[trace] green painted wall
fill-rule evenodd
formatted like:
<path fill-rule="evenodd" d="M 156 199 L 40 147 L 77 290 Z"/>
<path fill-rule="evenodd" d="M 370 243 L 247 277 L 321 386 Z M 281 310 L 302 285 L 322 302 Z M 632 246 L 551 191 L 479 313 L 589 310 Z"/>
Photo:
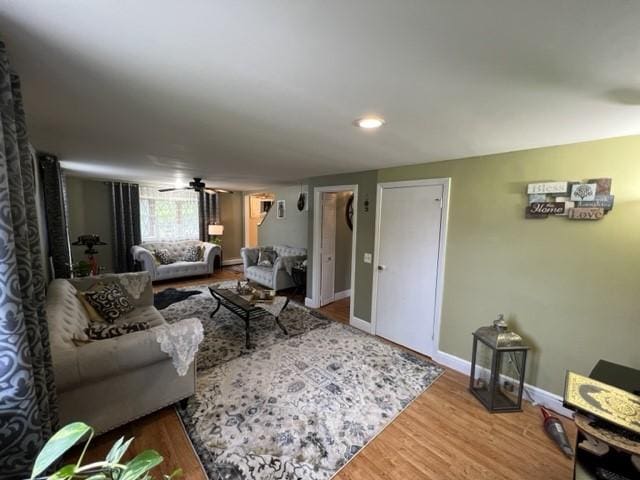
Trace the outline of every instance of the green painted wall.
<path fill-rule="evenodd" d="M 221 238 L 221 243 L 223 251 L 223 261 L 227 261 L 240 259 L 240 250 L 243 246 L 244 238 L 243 211 L 243 192 L 235 192 L 232 194 L 219 194 L 218 197 L 220 201 L 220 222 L 224 227 L 224 234 Z"/>
<path fill-rule="evenodd" d="M 65 175 L 68 215 L 68 225 L 70 242 L 74 242 L 80 234 L 96 234 L 109 245 L 96 247 L 99 253 L 96 257 L 99 265 L 107 272 L 113 272 L 113 234 L 110 187 L 103 181 Z M 84 252 L 87 247 L 71 245 L 72 262 L 88 259 Z"/>
<path fill-rule="evenodd" d="M 640 135 L 606 140 L 380 170 L 375 181 L 383 182 L 427 178 L 452 177 L 440 350 L 470 360 L 471 332 L 480 326 L 489 324 L 499 313 L 504 313 L 512 326 L 534 347 L 528 365 L 527 382 L 561 395 L 566 368 L 587 374 L 600 357 L 640 369 L 640 169 Z M 537 220 L 524 219 L 526 183 L 548 180 L 582 180 L 596 177 L 613 177 L 612 190 L 616 197 L 614 209 L 603 220 L 595 222 L 573 221 L 560 217 Z M 370 320 L 372 271 L 356 267 L 358 318 Z M 362 252 L 373 249 L 373 222 L 375 201 L 374 197 L 365 227 L 358 231 L 357 245 L 360 267 Z M 364 173 L 331 177 L 331 182 L 342 184 Z"/>
<path fill-rule="evenodd" d="M 352 194 L 351 192 L 338 192 L 336 195 L 336 223 L 335 258 L 335 268 L 334 289 L 335 293 L 349 290 L 351 285 L 352 236 L 352 232 L 346 221 L 346 208 L 348 200 Z"/>
<path fill-rule="evenodd" d="M 268 213 L 266 218 L 258 228 L 258 245 L 286 245 L 307 248 L 307 236 L 309 211 L 306 209 L 300 212 L 297 208 L 297 202 L 302 188 L 298 185 L 296 186 L 275 188 L 270 190 L 274 195 L 274 204 Z M 286 215 L 284 219 L 278 219 L 276 215 L 276 201 L 285 200 Z M 307 187 L 303 185 L 302 190 L 306 191 Z"/>

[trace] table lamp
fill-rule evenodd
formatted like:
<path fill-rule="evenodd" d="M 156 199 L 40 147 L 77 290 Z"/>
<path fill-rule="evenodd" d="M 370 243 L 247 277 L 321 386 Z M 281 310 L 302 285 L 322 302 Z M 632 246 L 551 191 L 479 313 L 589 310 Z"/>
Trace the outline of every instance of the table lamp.
<path fill-rule="evenodd" d="M 219 237 L 223 235 L 224 231 L 224 226 L 219 224 L 212 224 L 208 226 L 208 234 L 213 237 L 213 242 L 217 244 L 221 244 L 221 240 Z"/>

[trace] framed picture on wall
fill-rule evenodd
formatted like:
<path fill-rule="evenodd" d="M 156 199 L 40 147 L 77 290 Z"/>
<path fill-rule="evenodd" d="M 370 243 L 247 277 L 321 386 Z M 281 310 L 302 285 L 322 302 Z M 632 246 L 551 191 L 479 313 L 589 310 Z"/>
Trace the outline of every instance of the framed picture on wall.
<path fill-rule="evenodd" d="M 276 218 L 281 219 L 285 219 L 286 217 L 286 207 L 285 200 L 277 200 L 276 205 Z"/>

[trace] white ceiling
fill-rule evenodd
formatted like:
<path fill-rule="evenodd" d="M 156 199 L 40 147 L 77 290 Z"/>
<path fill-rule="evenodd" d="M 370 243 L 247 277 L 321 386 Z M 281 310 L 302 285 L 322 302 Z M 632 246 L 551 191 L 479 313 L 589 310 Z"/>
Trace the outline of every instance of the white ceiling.
<path fill-rule="evenodd" d="M 640 133 L 640 2 L 635 0 L 315 0 L 203 0 L 199 1 L 151 0 L 125 2 L 114 0 L 0 0 L 0 29 L 9 49 L 13 66 L 21 75 L 31 138 L 38 148 L 57 153 L 67 168 L 89 175 L 172 183 L 198 174 L 214 186 L 248 190 L 318 175 L 424 162 Z M 384 116 L 388 124 L 377 132 L 360 131 L 351 125 L 353 119 L 369 112 Z"/>

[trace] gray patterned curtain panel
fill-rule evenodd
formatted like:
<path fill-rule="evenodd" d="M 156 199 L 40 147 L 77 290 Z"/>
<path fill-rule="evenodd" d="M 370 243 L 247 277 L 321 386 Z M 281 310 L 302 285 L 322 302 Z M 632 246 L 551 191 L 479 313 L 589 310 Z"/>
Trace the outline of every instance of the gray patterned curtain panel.
<path fill-rule="evenodd" d="M 38 153 L 38 160 L 40 168 L 43 189 L 46 217 L 49 252 L 54 271 L 52 273 L 54 278 L 69 278 L 71 271 L 71 257 L 68 233 L 63 179 L 59 161 L 56 156 L 46 153 Z"/>
<path fill-rule="evenodd" d="M 200 241 L 208 241 L 208 225 L 217 222 L 219 218 L 218 209 L 218 201 L 217 194 L 212 194 L 202 191 L 199 194 L 199 224 Z"/>
<path fill-rule="evenodd" d="M 57 415 L 54 383 L 45 310 L 45 279 L 40 250 L 35 194 L 34 163 L 28 148 L 26 128 L 18 77 L 10 72 L 5 46 L 0 41 L 0 353 L 0 475 L 3 479 L 27 478 L 38 451 L 57 427 Z"/>
<path fill-rule="evenodd" d="M 131 252 L 131 247 L 141 243 L 140 207 L 139 186 L 134 184 L 115 182 L 110 182 L 111 189 L 112 211 L 113 239 L 113 255 L 114 269 L 116 273 L 129 272 L 134 271 L 136 267 Z"/>

